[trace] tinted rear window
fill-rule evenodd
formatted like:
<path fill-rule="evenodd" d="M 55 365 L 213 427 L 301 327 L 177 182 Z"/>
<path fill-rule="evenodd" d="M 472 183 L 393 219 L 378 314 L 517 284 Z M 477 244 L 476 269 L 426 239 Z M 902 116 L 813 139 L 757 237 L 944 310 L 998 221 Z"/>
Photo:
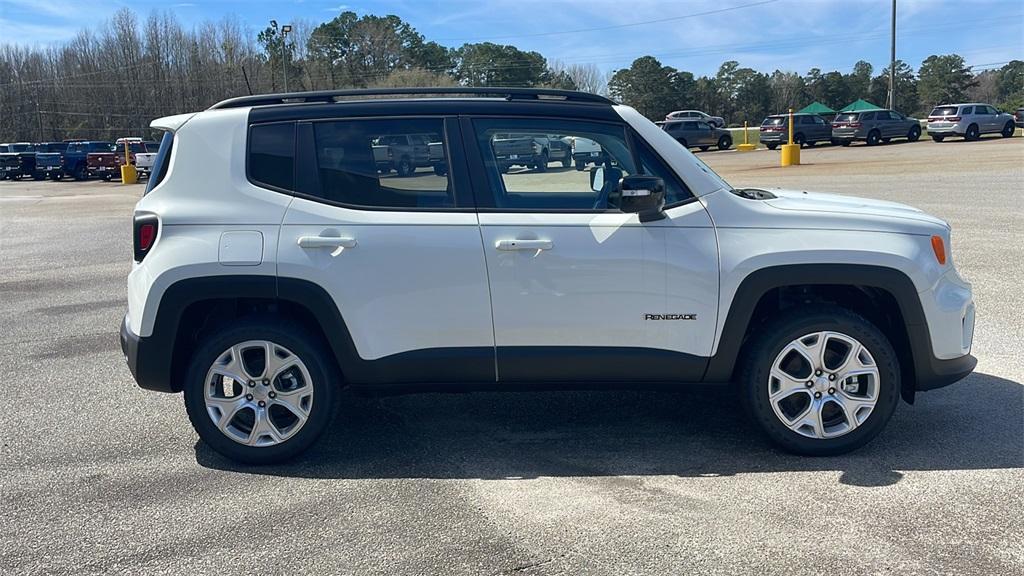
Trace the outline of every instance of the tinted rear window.
<path fill-rule="evenodd" d="M 947 106 L 943 107 L 935 107 L 930 114 L 930 116 L 955 116 L 957 113 L 957 107 L 953 106 Z"/>
<path fill-rule="evenodd" d="M 167 173 L 169 166 L 169 160 L 173 144 L 174 135 L 170 132 L 165 132 L 162 138 L 157 155 L 151 168 L 151 174 L 145 192 L 146 195 L 163 180 Z"/>
<path fill-rule="evenodd" d="M 782 125 L 786 123 L 785 117 L 769 117 L 764 120 L 762 125 Z"/>
<path fill-rule="evenodd" d="M 835 121 L 838 122 L 854 122 L 858 120 L 860 116 L 859 113 L 846 113 L 844 114 L 840 114 L 836 116 Z"/>
<path fill-rule="evenodd" d="M 293 190 L 294 172 L 295 124 L 291 122 L 251 126 L 249 140 L 248 168 L 250 179 L 256 183 L 286 190 Z"/>

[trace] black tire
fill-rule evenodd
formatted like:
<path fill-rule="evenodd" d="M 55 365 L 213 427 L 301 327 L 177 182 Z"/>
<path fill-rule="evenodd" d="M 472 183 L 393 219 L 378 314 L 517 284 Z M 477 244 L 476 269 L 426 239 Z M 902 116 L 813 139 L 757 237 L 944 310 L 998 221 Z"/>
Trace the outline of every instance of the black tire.
<path fill-rule="evenodd" d="M 561 165 L 563 168 L 567 168 L 571 166 L 572 162 L 572 158 L 567 156 L 561 160 Z"/>
<path fill-rule="evenodd" d="M 724 135 L 720 137 L 717 145 L 719 150 L 727 150 L 732 147 L 733 142 L 731 136 Z"/>
<path fill-rule="evenodd" d="M 941 135 L 931 135 L 932 140 L 935 142 L 941 142 L 944 140 L 945 136 Z"/>
<path fill-rule="evenodd" d="M 415 170 L 410 159 L 407 157 L 402 157 L 399 161 L 396 167 L 396 171 L 400 177 L 407 177 L 411 175 Z"/>
<path fill-rule="evenodd" d="M 908 133 L 907 138 L 908 142 L 914 142 L 918 141 L 921 135 L 921 128 L 918 126 L 913 126 Z"/>
<path fill-rule="evenodd" d="M 211 448 L 229 459 L 248 464 L 270 464 L 291 459 L 307 449 L 324 431 L 334 417 L 339 388 L 337 372 L 325 345 L 317 339 L 309 336 L 310 331 L 272 316 L 246 318 L 210 334 L 202 341 L 190 360 L 184 387 L 184 400 L 189 419 L 203 441 Z M 267 340 L 286 348 L 301 360 L 308 370 L 313 390 L 313 399 L 306 423 L 290 438 L 275 445 L 263 447 L 248 446 L 231 439 L 219 430 L 207 412 L 204 396 L 205 377 L 216 359 L 232 346 L 250 340 Z"/>
<path fill-rule="evenodd" d="M 549 157 L 547 151 L 543 151 L 541 155 L 539 160 L 534 164 L 534 169 L 538 172 L 546 172 L 548 167 Z"/>
<path fill-rule="evenodd" d="M 797 145 L 802 148 L 806 142 L 806 137 L 802 133 L 798 133 L 794 135 L 793 142 L 796 146 Z"/>
<path fill-rule="evenodd" d="M 880 132 L 877 130 L 873 130 L 868 133 L 866 140 L 866 144 L 869 146 L 873 146 L 877 145 L 881 141 Z"/>
<path fill-rule="evenodd" d="M 900 371 L 897 356 L 889 341 L 880 330 L 860 315 L 836 306 L 804 306 L 798 313 L 781 315 L 765 324 L 745 347 L 738 380 L 742 402 L 749 415 L 774 444 L 790 452 L 813 456 L 837 455 L 853 450 L 867 443 L 880 433 L 894 413 L 900 397 Z M 772 364 L 785 346 L 805 335 L 825 330 L 842 333 L 855 339 L 865 347 L 873 358 L 878 369 L 879 378 L 876 404 L 866 419 L 851 431 L 833 438 L 809 438 L 788 428 L 775 413 L 769 402 L 768 381 Z"/>
<path fill-rule="evenodd" d="M 974 141 L 980 139 L 980 132 L 979 127 L 975 124 L 971 124 L 967 129 L 964 135 L 964 141 Z"/>
<path fill-rule="evenodd" d="M 1003 129 L 1001 132 L 1002 137 L 1008 138 L 1013 136 L 1016 128 L 1014 122 L 1010 121 L 1005 124 Z"/>
<path fill-rule="evenodd" d="M 447 167 L 443 165 L 434 165 L 433 170 L 434 174 L 440 176 L 445 176 L 447 173 Z"/>
<path fill-rule="evenodd" d="M 577 159 L 575 162 L 575 167 L 577 171 L 584 171 L 586 167 L 587 163 L 587 162 L 580 160 Z"/>
<path fill-rule="evenodd" d="M 766 143 L 766 147 L 770 150 L 774 150 L 777 148 L 778 144 L 774 143 Z"/>
<path fill-rule="evenodd" d="M 63 175 L 59 172 L 51 174 L 51 179 L 56 182 L 56 181 L 60 181 Z"/>
<path fill-rule="evenodd" d="M 710 147 L 711 146 L 700 146 L 699 148 L 702 152 L 706 152 Z"/>
<path fill-rule="evenodd" d="M 849 140 L 845 140 L 840 142 L 840 145 L 844 147 L 849 147 L 852 143 L 853 142 Z"/>
<path fill-rule="evenodd" d="M 108 174 L 104 174 L 102 179 L 106 182 L 107 182 L 111 181 L 113 177 L 112 174 L 106 173 Z"/>

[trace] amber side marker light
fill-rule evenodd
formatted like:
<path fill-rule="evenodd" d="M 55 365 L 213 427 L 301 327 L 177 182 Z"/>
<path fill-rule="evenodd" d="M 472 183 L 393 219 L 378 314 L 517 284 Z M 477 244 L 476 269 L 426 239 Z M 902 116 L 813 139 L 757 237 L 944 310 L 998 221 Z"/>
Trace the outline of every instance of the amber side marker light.
<path fill-rule="evenodd" d="M 931 238 L 931 243 L 936 259 L 940 265 L 946 265 L 946 252 L 943 240 L 939 235 L 933 235 Z"/>

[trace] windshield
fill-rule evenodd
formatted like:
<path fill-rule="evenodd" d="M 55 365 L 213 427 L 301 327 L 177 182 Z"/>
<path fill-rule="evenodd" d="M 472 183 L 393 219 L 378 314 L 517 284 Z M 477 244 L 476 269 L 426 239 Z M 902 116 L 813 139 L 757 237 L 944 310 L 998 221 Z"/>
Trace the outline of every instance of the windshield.
<path fill-rule="evenodd" d="M 935 107 L 930 114 L 930 116 L 955 116 L 958 110 L 956 106 L 946 106 L 944 107 Z"/>
<path fill-rule="evenodd" d="M 67 144 L 61 143 L 45 143 L 37 146 L 37 152 L 54 153 L 58 153 L 63 152 L 67 149 Z"/>

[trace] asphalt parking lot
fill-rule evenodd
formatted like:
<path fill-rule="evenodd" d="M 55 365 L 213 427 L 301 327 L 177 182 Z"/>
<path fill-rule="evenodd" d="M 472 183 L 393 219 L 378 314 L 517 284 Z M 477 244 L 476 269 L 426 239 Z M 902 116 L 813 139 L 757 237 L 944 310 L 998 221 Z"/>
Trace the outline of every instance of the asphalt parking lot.
<path fill-rule="evenodd" d="M 812 459 L 781 454 L 755 434 L 728 393 L 720 390 L 438 394 L 377 398 L 347 396 L 335 429 L 300 461 L 271 468 L 247 468 L 225 461 L 197 441 L 179 397 L 137 389 L 120 354 L 116 333 L 125 308 L 125 277 L 131 265 L 130 215 L 142 187 L 94 182 L 0 182 L 0 372 L 4 373 L 0 489 L 0 573 L 125 574 L 263 573 L 316 574 L 1019 574 L 1024 572 L 1024 262 L 1022 195 L 1024 190 L 1024 138 L 804 149 L 802 167 L 778 168 L 778 152 L 710 152 L 697 155 L 736 186 L 782 187 L 845 193 L 910 203 L 952 222 L 952 257 L 975 290 L 978 314 L 974 353 L 980 359 L 976 373 L 952 387 L 919 395 L 915 406 L 901 405 L 886 431 L 869 446 L 848 456 Z"/>

